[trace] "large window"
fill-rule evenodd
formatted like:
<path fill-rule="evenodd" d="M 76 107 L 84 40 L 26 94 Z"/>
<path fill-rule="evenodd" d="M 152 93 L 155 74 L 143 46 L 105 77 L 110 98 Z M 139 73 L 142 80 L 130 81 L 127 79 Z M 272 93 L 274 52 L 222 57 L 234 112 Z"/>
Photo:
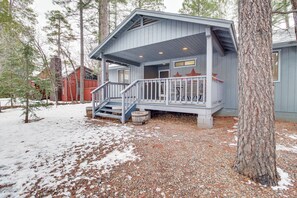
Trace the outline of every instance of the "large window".
<path fill-rule="evenodd" d="M 275 82 L 279 82 L 280 80 L 280 51 L 274 51 L 272 55 L 272 61 L 273 65 L 272 63 L 273 75 L 273 81 Z"/>
<path fill-rule="evenodd" d="M 118 70 L 118 82 L 123 83 L 129 83 L 129 70 Z"/>
<path fill-rule="evenodd" d="M 177 68 L 183 67 L 196 66 L 196 59 L 190 59 L 192 60 L 188 60 L 178 61 L 174 62 L 174 67 Z"/>

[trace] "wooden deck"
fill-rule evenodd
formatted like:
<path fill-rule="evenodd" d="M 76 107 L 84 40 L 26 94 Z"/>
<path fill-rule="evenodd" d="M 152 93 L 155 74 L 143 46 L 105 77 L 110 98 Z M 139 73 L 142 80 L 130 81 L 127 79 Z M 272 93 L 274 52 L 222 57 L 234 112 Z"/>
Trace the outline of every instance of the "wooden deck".
<path fill-rule="evenodd" d="M 213 89 L 207 89 L 207 80 L 206 76 L 195 76 L 191 77 L 166 78 L 158 79 L 143 79 L 135 81 L 129 85 L 121 83 L 107 82 L 93 91 L 92 93 L 93 109 L 93 116 L 102 116 L 111 117 L 113 109 L 121 110 L 121 114 L 117 116 L 124 124 L 130 117 L 132 112 L 136 109 L 145 110 L 153 110 L 186 113 L 197 114 L 202 123 L 210 123 L 212 126 L 212 114 L 223 108 L 223 81 L 215 78 L 212 79 L 211 88 Z M 211 94 L 211 99 L 209 102 L 207 96 Z M 112 108 L 106 109 L 107 105 L 112 105 Z"/>

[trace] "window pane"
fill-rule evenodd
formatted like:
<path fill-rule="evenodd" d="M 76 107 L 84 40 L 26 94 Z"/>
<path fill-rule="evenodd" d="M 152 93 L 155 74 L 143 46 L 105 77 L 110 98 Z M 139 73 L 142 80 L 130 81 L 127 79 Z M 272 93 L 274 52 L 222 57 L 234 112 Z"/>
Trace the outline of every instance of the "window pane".
<path fill-rule="evenodd" d="M 273 69 L 272 67 L 273 71 L 273 79 L 274 81 L 278 81 L 279 79 L 278 80 L 279 72 L 279 52 L 273 52 L 272 57 L 272 61 L 273 65 L 272 63 Z"/>
<path fill-rule="evenodd" d="M 190 66 L 195 65 L 195 60 L 189 60 L 191 61 L 186 61 L 185 64 L 186 66 Z"/>
<path fill-rule="evenodd" d="M 118 70 L 118 82 L 123 83 L 129 83 L 129 70 Z"/>
<path fill-rule="evenodd" d="M 175 62 L 175 67 L 179 67 L 184 66 L 184 63 L 186 62 L 182 61 L 178 61 L 180 62 Z"/>
<path fill-rule="evenodd" d="M 193 60 L 179 61 L 174 63 L 175 68 L 176 67 L 191 66 L 195 66 L 196 65 L 196 61 L 194 58 Z"/>
<path fill-rule="evenodd" d="M 124 70 L 124 83 L 129 83 L 129 70 Z"/>
<path fill-rule="evenodd" d="M 118 70 L 118 82 L 122 83 L 124 80 L 124 79 L 123 76 L 124 78 L 123 74 L 123 70 Z"/>

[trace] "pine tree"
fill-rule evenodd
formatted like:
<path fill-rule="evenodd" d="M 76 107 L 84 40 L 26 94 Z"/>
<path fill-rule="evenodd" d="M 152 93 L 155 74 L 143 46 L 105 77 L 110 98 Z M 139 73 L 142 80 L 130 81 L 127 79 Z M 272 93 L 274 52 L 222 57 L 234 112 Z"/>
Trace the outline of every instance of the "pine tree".
<path fill-rule="evenodd" d="M 272 9 L 270 0 L 253 0 L 251 1 L 239 1 L 239 64 L 238 68 L 239 96 L 239 115 L 238 134 L 237 155 L 235 165 L 235 170 L 239 173 L 249 177 L 253 180 L 264 185 L 276 185 L 278 177 L 276 169 L 275 137 L 274 114 L 274 98 L 272 71 L 272 25 L 271 20 Z"/>
<path fill-rule="evenodd" d="M 69 17 L 78 17 L 79 21 L 80 42 L 80 92 L 80 102 L 84 104 L 84 82 L 85 74 L 84 69 L 85 63 L 84 58 L 85 54 L 84 49 L 84 33 L 85 19 L 84 12 L 91 7 L 92 0 L 84 0 L 86 1 L 80 0 L 75 0 L 71 1 L 67 0 L 53 0 L 54 3 L 60 5 L 64 8 L 65 8 L 67 12 L 66 16 Z"/>
<path fill-rule="evenodd" d="M 131 0 L 132 7 L 142 9 L 152 10 L 161 11 L 165 9 L 164 0 Z"/>
<path fill-rule="evenodd" d="M 58 10 L 53 10 L 47 13 L 47 15 L 48 25 L 44 27 L 44 29 L 47 33 L 47 38 L 50 44 L 54 46 L 57 46 L 56 52 L 58 57 L 61 57 L 61 49 L 63 44 L 65 45 L 75 40 L 75 37 L 71 26 L 62 12 Z"/>
<path fill-rule="evenodd" d="M 223 18 L 224 14 L 224 9 L 223 11 L 225 1 L 221 0 L 184 0 L 182 7 L 179 12 L 183 14 L 187 14 L 197 16 L 208 17 L 219 18 Z"/>
<path fill-rule="evenodd" d="M 35 88 L 34 84 L 37 80 L 33 73 L 36 68 L 36 51 L 33 44 L 34 24 L 36 21 L 34 12 L 30 7 L 33 1 L 31 0 L 10 1 L 1 2 L 6 7 L 2 7 L 7 11 L 1 13 L 0 31 L 1 31 L 0 37 L 1 43 L 0 48 L 1 56 L 0 63 L 1 67 L 0 80 L 0 95 L 8 95 L 12 101 L 17 98 L 22 102 L 24 110 L 25 119 L 25 123 L 29 123 L 29 115 L 35 115 L 34 109 L 37 106 L 30 104 L 29 99 L 40 99 L 40 91 Z"/>

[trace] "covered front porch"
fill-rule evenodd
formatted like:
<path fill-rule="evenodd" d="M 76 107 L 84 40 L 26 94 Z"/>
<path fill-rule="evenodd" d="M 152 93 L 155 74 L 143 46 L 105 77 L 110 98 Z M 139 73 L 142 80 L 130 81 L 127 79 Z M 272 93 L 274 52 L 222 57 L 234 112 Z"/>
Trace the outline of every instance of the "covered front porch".
<path fill-rule="evenodd" d="M 129 20 L 131 21 L 130 25 L 124 25 L 115 32 L 110 35 L 108 39 L 91 54 L 91 57 L 100 60 L 102 65 L 102 78 L 105 83 L 92 92 L 93 110 L 93 116 L 110 117 L 117 118 L 123 123 L 127 121 L 131 116 L 131 112 L 137 109 L 144 110 L 154 110 L 176 112 L 190 113 L 198 115 L 198 126 L 202 128 L 211 128 L 213 124 L 212 114 L 216 112 L 224 107 L 223 95 L 224 91 L 224 81 L 220 79 L 220 75 L 213 74 L 213 59 L 214 55 L 223 57 L 226 52 L 236 52 L 236 46 L 234 42 L 232 25 L 223 23 L 220 21 L 207 20 L 198 18 L 188 18 L 184 16 L 179 16 L 179 22 L 174 23 L 170 20 L 163 18 L 169 16 L 149 11 L 145 11 L 155 22 L 147 26 L 144 25 L 148 19 L 145 15 L 137 14 L 131 16 Z M 117 81 L 107 81 L 106 71 L 108 62 L 121 65 L 129 69 L 130 75 L 130 82 L 126 83 Z M 203 67 L 196 62 L 196 56 L 204 57 L 205 63 Z M 188 74 L 180 75 L 180 71 L 189 70 L 193 70 Z M 157 70 L 159 75 L 154 74 L 156 66 L 164 70 Z M 131 29 L 139 21 L 140 27 Z M 159 31 L 159 35 L 152 30 Z M 177 59 L 186 61 L 172 61 Z M 187 22 L 191 19 L 192 23 Z M 206 22 L 210 24 L 206 26 Z"/>

